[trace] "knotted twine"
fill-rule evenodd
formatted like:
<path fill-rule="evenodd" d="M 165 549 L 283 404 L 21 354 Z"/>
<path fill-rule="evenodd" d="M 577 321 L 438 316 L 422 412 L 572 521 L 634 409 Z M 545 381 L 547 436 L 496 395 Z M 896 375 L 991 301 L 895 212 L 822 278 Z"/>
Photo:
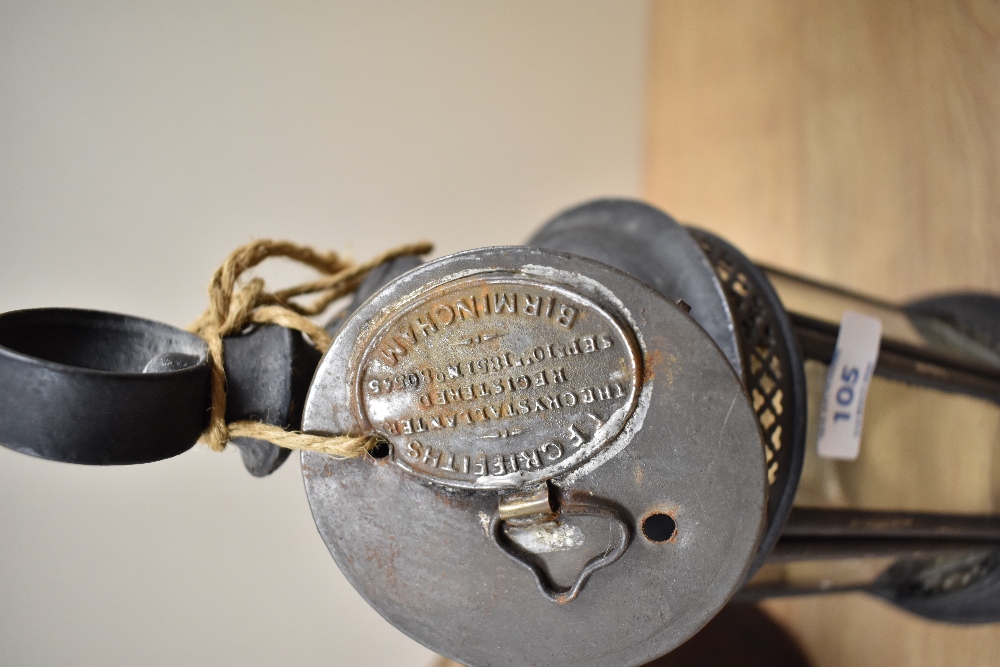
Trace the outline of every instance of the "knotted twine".
<path fill-rule="evenodd" d="M 319 315 L 336 300 L 353 292 L 372 269 L 391 259 L 405 255 L 421 255 L 431 251 L 432 247 L 428 242 L 405 245 L 384 253 L 362 264 L 355 264 L 332 252 L 324 253 L 285 241 L 261 239 L 237 248 L 215 272 L 209 285 L 209 307 L 188 329 L 204 339 L 208 346 L 211 375 L 211 410 L 209 423 L 201 438 L 213 451 L 223 451 L 230 438 L 245 437 L 265 440 L 284 448 L 314 451 L 343 458 L 363 456 L 378 443 L 372 434 L 349 434 L 329 437 L 306 434 L 255 421 L 225 422 L 227 400 L 222 337 L 244 331 L 251 324 L 275 324 L 304 333 L 315 348 L 324 354 L 333 341 L 324 329 L 310 320 L 309 316 Z M 271 257 L 284 257 L 306 265 L 323 274 L 320 278 L 274 292 L 267 292 L 262 278 L 256 277 L 241 285 L 239 279 L 243 273 Z M 312 294 L 319 295 L 312 303 L 294 303 L 293 298 Z"/>

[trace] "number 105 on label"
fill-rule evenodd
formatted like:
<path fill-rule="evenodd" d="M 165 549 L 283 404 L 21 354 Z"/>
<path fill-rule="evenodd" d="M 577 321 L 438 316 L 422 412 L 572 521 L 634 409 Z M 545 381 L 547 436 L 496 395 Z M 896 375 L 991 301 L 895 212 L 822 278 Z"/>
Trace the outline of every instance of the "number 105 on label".
<path fill-rule="evenodd" d="M 818 452 L 821 457 L 846 460 L 855 460 L 859 454 L 866 393 L 876 365 L 881 338 L 881 321 L 876 318 L 847 310 L 843 315 L 834 353 L 826 379 L 820 413 L 820 424 L 818 442 Z"/>

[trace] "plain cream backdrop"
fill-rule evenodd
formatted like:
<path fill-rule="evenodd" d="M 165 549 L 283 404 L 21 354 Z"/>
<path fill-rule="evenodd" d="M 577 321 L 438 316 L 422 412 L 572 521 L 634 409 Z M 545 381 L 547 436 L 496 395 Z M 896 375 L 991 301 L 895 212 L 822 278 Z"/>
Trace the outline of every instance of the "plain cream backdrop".
<path fill-rule="evenodd" d="M 0 310 L 57 305 L 115 310 L 184 325 L 202 310 L 209 273 L 232 248 L 252 238 L 277 237 L 350 251 L 360 259 L 396 243 L 427 238 L 437 243 L 437 254 L 491 244 L 518 243 L 559 208 L 599 195 L 637 195 L 641 184 L 647 10 L 644 2 L 142 2 L 3 2 L 0 9 Z M 344 581 L 313 527 L 294 456 L 274 477 L 258 481 L 244 472 L 236 453 L 220 455 L 197 449 L 170 461 L 130 468 L 92 469 L 40 461 L 0 448 L 0 663 L 15 665 L 427 665 L 432 655 L 380 619 Z"/>

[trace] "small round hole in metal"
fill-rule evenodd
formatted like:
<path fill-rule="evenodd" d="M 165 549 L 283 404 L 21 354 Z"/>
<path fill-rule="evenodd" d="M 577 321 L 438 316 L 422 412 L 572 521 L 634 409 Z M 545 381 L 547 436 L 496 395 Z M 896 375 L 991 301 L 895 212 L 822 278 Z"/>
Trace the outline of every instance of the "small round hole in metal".
<path fill-rule="evenodd" d="M 662 543 L 671 542 L 675 539 L 677 531 L 675 519 L 669 514 L 659 512 L 655 512 L 647 515 L 642 521 L 641 526 L 641 531 L 645 538 L 651 542 L 656 543 Z"/>
<path fill-rule="evenodd" d="M 374 446 L 369 452 L 370 456 L 375 459 L 382 459 L 388 456 L 390 452 L 390 446 L 388 442 L 380 438 L 379 438 Z"/>

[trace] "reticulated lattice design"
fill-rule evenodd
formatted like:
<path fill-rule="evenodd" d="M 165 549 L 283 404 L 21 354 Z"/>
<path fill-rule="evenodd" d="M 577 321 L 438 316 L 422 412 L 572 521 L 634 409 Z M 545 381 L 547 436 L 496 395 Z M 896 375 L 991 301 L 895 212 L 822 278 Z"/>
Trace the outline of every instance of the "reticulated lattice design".
<path fill-rule="evenodd" d="M 756 266 L 726 242 L 704 231 L 689 229 L 718 275 L 731 309 L 742 355 L 745 386 L 749 394 L 759 422 L 764 442 L 768 481 L 771 490 L 768 505 L 769 524 L 783 523 L 784 515 L 790 507 L 801 466 L 805 432 L 805 390 L 801 358 L 786 314 L 766 278 Z"/>

